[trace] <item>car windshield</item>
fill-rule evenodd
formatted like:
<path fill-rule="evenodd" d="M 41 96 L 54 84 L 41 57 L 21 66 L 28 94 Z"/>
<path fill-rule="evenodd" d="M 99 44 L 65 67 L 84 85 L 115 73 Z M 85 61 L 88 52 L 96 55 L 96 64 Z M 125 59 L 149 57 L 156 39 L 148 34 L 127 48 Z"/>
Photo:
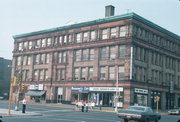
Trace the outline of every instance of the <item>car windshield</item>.
<path fill-rule="evenodd" d="M 143 107 L 138 107 L 132 106 L 127 108 L 130 110 L 134 110 L 141 111 L 145 111 L 145 108 Z"/>

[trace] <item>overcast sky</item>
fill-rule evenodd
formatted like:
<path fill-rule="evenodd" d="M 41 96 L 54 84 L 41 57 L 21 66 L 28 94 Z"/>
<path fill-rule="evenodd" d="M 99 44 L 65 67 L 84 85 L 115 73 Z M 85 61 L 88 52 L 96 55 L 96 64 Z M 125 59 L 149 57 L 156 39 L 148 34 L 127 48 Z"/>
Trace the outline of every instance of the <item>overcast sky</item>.
<path fill-rule="evenodd" d="M 115 6 L 115 15 L 124 14 L 128 12 L 134 12 L 139 15 L 145 18 L 178 35 L 180 35 L 180 0 L 0 0 L 0 57 L 8 59 L 12 59 L 12 55 L 13 45 L 14 41 L 12 36 L 15 35 L 27 33 L 31 32 L 36 31 L 58 27 L 65 25 L 68 21 L 72 21 L 80 23 L 81 22 L 93 20 L 101 18 L 104 18 L 105 14 L 105 5 L 111 5 Z"/>

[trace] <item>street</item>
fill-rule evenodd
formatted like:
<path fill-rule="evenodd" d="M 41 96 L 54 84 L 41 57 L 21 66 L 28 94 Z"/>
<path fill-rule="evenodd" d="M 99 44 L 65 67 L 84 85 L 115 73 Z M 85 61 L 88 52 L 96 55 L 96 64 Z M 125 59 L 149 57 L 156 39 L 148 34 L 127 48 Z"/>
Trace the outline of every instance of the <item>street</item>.
<path fill-rule="evenodd" d="M 31 111 L 39 113 L 42 113 L 42 116 L 22 116 L 8 117 L 4 117 L 2 118 L 3 122 L 125 122 L 121 119 L 119 119 L 115 113 L 105 112 L 92 111 L 86 112 L 74 111 L 74 109 L 67 109 L 50 106 L 34 105 L 28 105 L 27 107 L 27 111 Z M 161 120 L 158 122 L 177 122 L 179 118 L 180 120 L 180 115 L 163 115 Z M 7 105 L 5 101 L 0 101 L 0 108 L 7 108 Z M 12 105 L 12 110 L 14 106 L 15 105 Z M 134 121 L 129 121 L 132 122 Z"/>

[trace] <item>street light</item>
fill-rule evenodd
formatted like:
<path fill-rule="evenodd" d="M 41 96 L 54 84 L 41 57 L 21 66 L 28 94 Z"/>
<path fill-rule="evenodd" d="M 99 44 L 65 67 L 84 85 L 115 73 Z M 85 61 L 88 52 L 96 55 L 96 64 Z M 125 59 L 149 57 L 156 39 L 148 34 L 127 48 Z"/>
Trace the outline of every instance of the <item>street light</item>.
<path fill-rule="evenodd" d="M 116 97 L 115 101 L 116 99 L 115 103 L 116 101 L 115 108 L 115 112 L 117 112 L 117 108 L 118 98 L 118 77 L 119 71 L 118 70 L 118 66 L 116 66 L 116 72 L 117 70 L 116 77 Z"/>

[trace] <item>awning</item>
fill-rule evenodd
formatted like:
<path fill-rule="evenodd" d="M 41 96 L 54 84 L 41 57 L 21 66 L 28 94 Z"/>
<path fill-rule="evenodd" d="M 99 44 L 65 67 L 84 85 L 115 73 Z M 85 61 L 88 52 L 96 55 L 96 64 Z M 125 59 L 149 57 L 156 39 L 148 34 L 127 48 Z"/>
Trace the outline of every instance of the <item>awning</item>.
<path fill-rule="evenodd" d="M 25 96 L 40 96 L 44 95 L 46 91 L 31 91 L 33 90 L 29 91 L 26 93 L 25 92 Z"/>

